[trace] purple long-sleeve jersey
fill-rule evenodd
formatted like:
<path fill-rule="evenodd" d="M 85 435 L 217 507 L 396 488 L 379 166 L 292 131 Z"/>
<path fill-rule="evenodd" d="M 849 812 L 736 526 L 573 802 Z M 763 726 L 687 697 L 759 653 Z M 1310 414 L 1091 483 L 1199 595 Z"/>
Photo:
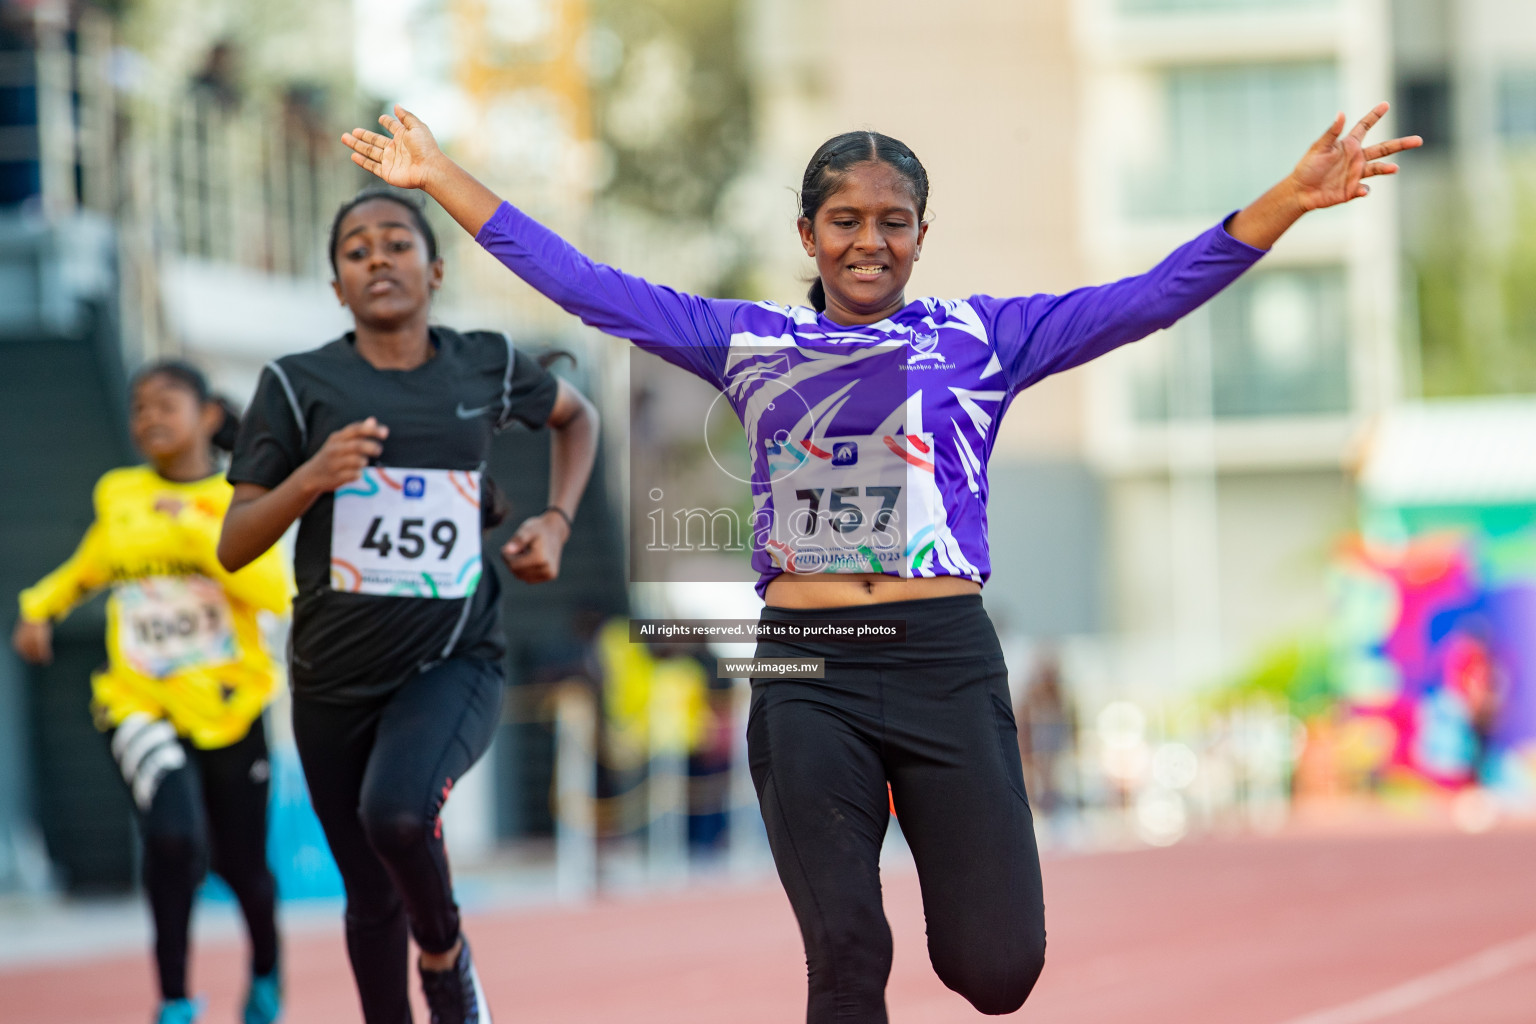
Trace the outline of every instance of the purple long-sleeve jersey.
<path fill-rule="evenodd" d="M 502 205 L 476 236 L 479 243 L 530 285 L 590 326 L 617 335 L 706 380 L 724 393 L 744 426 L 752 455 L 753 561 L 759 595 L 780 573 L 875 572 L 901 576 L 959 575 L 984 583 L 989 574 L 987 466 L 1002 415 L 1017 393 L 1050 374 L 1068 369 L 1170 325 L 1211 298 L 1264 255 L 1217 225 L 1180 247 L 1147 273 L 1072 292 L 1005 298 L 977 294 L 962 300 L 917 299 L 878 323 L 845 327 L 806 307 L 699 297 L 654 284 L 589 259 L 561 238 L 507 203 Z"/>

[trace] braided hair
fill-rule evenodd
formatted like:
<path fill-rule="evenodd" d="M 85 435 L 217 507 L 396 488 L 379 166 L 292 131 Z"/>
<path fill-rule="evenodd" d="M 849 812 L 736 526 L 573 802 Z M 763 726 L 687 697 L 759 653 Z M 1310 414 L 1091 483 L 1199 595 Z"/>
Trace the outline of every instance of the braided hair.
<path fill-rule="evenodd" d="M 847 171 L 856 164 L 871 161 L 887 164 L 906 180 L 916 204 L 919 223 L 925 214 L 929 188 L 927 172 L 910 148 L 898 140 L 874 131 L 854 131 L 841 134 L 826 141 L 816 150 L 806 168 L 800 192 L 801 216 L 813 222 L 816 214 L 823 204 L 840 189 Z M 808 300 L 819 313 L 826 309 L 825 288 L 818 275 L 809 287 Z"/>

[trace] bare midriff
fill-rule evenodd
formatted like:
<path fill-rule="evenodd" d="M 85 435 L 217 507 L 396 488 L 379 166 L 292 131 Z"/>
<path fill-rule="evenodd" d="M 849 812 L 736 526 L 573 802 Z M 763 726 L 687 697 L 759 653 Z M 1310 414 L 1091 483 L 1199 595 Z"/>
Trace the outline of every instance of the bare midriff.
<path fill-rule="evenodd" d="M 870 573 L 854 574 L 820 574 L 808 577 L 786 574 L 774 578 L 766 588 L 765 599 L 768 606 L 797 609 L 845 607 L 980 593 L 981 583 L 962 577 L 950 576 L 903 578 Z"/>

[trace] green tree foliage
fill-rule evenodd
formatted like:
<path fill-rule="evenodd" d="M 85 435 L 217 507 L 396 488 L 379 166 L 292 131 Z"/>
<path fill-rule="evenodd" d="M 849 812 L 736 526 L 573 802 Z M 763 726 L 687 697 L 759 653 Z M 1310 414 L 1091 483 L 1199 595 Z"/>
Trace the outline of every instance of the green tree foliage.
<path fill-rule="evenodd" d="M 745 12 L 743 0 L 594 0 L 591 11 L 597 29 L 594 50 L 594 104 L 597 134 L 607 148 L 612 172 L 598 194 L 598 202 L 619 204 L 677 226 L 717 232 L 726 230 L 719 215 L 722 197 L 749 160 L 753 146 L 749 62 L 741 43 Z M 739 267 L 722 267 L 716 294 L 729 293 Z"/>
<path fill-rule="evenodd" d="M 1427 397 L 1529 392 L 1536 391 L 1536 157 L 1527 156 L 1511 160 L 1508 219 L 1494 238 L 1480 228 L 1470 204 L 1459 191 L 1435 209 L 1421 209 L 1414 214 L 1435 219 L 1427 240 L 1408 261 L 1416 277 L 1423 393 Z"/>

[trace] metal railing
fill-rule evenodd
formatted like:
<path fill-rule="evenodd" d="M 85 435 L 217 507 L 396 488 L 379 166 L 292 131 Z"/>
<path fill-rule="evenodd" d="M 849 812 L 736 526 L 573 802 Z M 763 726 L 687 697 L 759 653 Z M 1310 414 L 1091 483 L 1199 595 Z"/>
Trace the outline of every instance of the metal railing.
<path fill-rule="evenodd" d="M 643 781 L 614 796 L 598 795 L 601 715 L 593 688 L 584 681 L 572 680 L 548 686 L 542 698 L 521 700 L 513 718 L 522 722 L 540 722 L 553 727 L 555 775 L 550 794 L 554 821 L 556 890 L 561 900 L 578 901 L 591 897 L 601 886 L 605 838 L 643 833 L 644 880 L 648 885 L 667 886 L 684 883 L 691 873 L 687 823 L 698 780 L 689 778 L 687 752 L 679 743 L 651 743 Z M 726 815 L 726 865 L 735 874 L 764 872 L 768 863 L 766 839 L 744 749 L 750 687 L 746 680 L 734 680 L 731 693 L 732 753 L 719 805 L 709 809 Z M 679 716 L 684 713 L 665 688 L 655 688 L 648 709 L 653 736 L 675 732 Z"/>
<path fill-rule="evenodd" d="M 194 89 L 172 105 L 148 111 L 139 124 L 136 146 L 164 156 L 150 165 L 149 195 L 161 247 L 174 253 L 292 277 L 314 278 L 324 270 L 323 233 L 331 210 L 358 187 L 354 168 L 336 156 L 334 143 L 311 126 L 308 112 L 278 99 L 249 100 L 233 111 Z"/>
<path fill-rule="evenodd" d="M 318 280 L 325 270 L 324 235 L 331 210 L 360 186 L 364 175 L 339 155 L 329 125 L 337 119 L 331 111 L 280 84 L 229 101 L 191 81 L 132 92 L 120 89 L 114 21 L 104 12 L 86 5 L 70 23 L 59 4 L 42 4 L 38 10 L 35 59 L 38 113 L 37 153 L 43 211 L 55 221 L 87 210 L 116 224 L 126 346 L 147 356 L 171 347 L 159 296 L 159 273 L 169 260 L 189 259 L 233 265 L 276 276 Z"/>

